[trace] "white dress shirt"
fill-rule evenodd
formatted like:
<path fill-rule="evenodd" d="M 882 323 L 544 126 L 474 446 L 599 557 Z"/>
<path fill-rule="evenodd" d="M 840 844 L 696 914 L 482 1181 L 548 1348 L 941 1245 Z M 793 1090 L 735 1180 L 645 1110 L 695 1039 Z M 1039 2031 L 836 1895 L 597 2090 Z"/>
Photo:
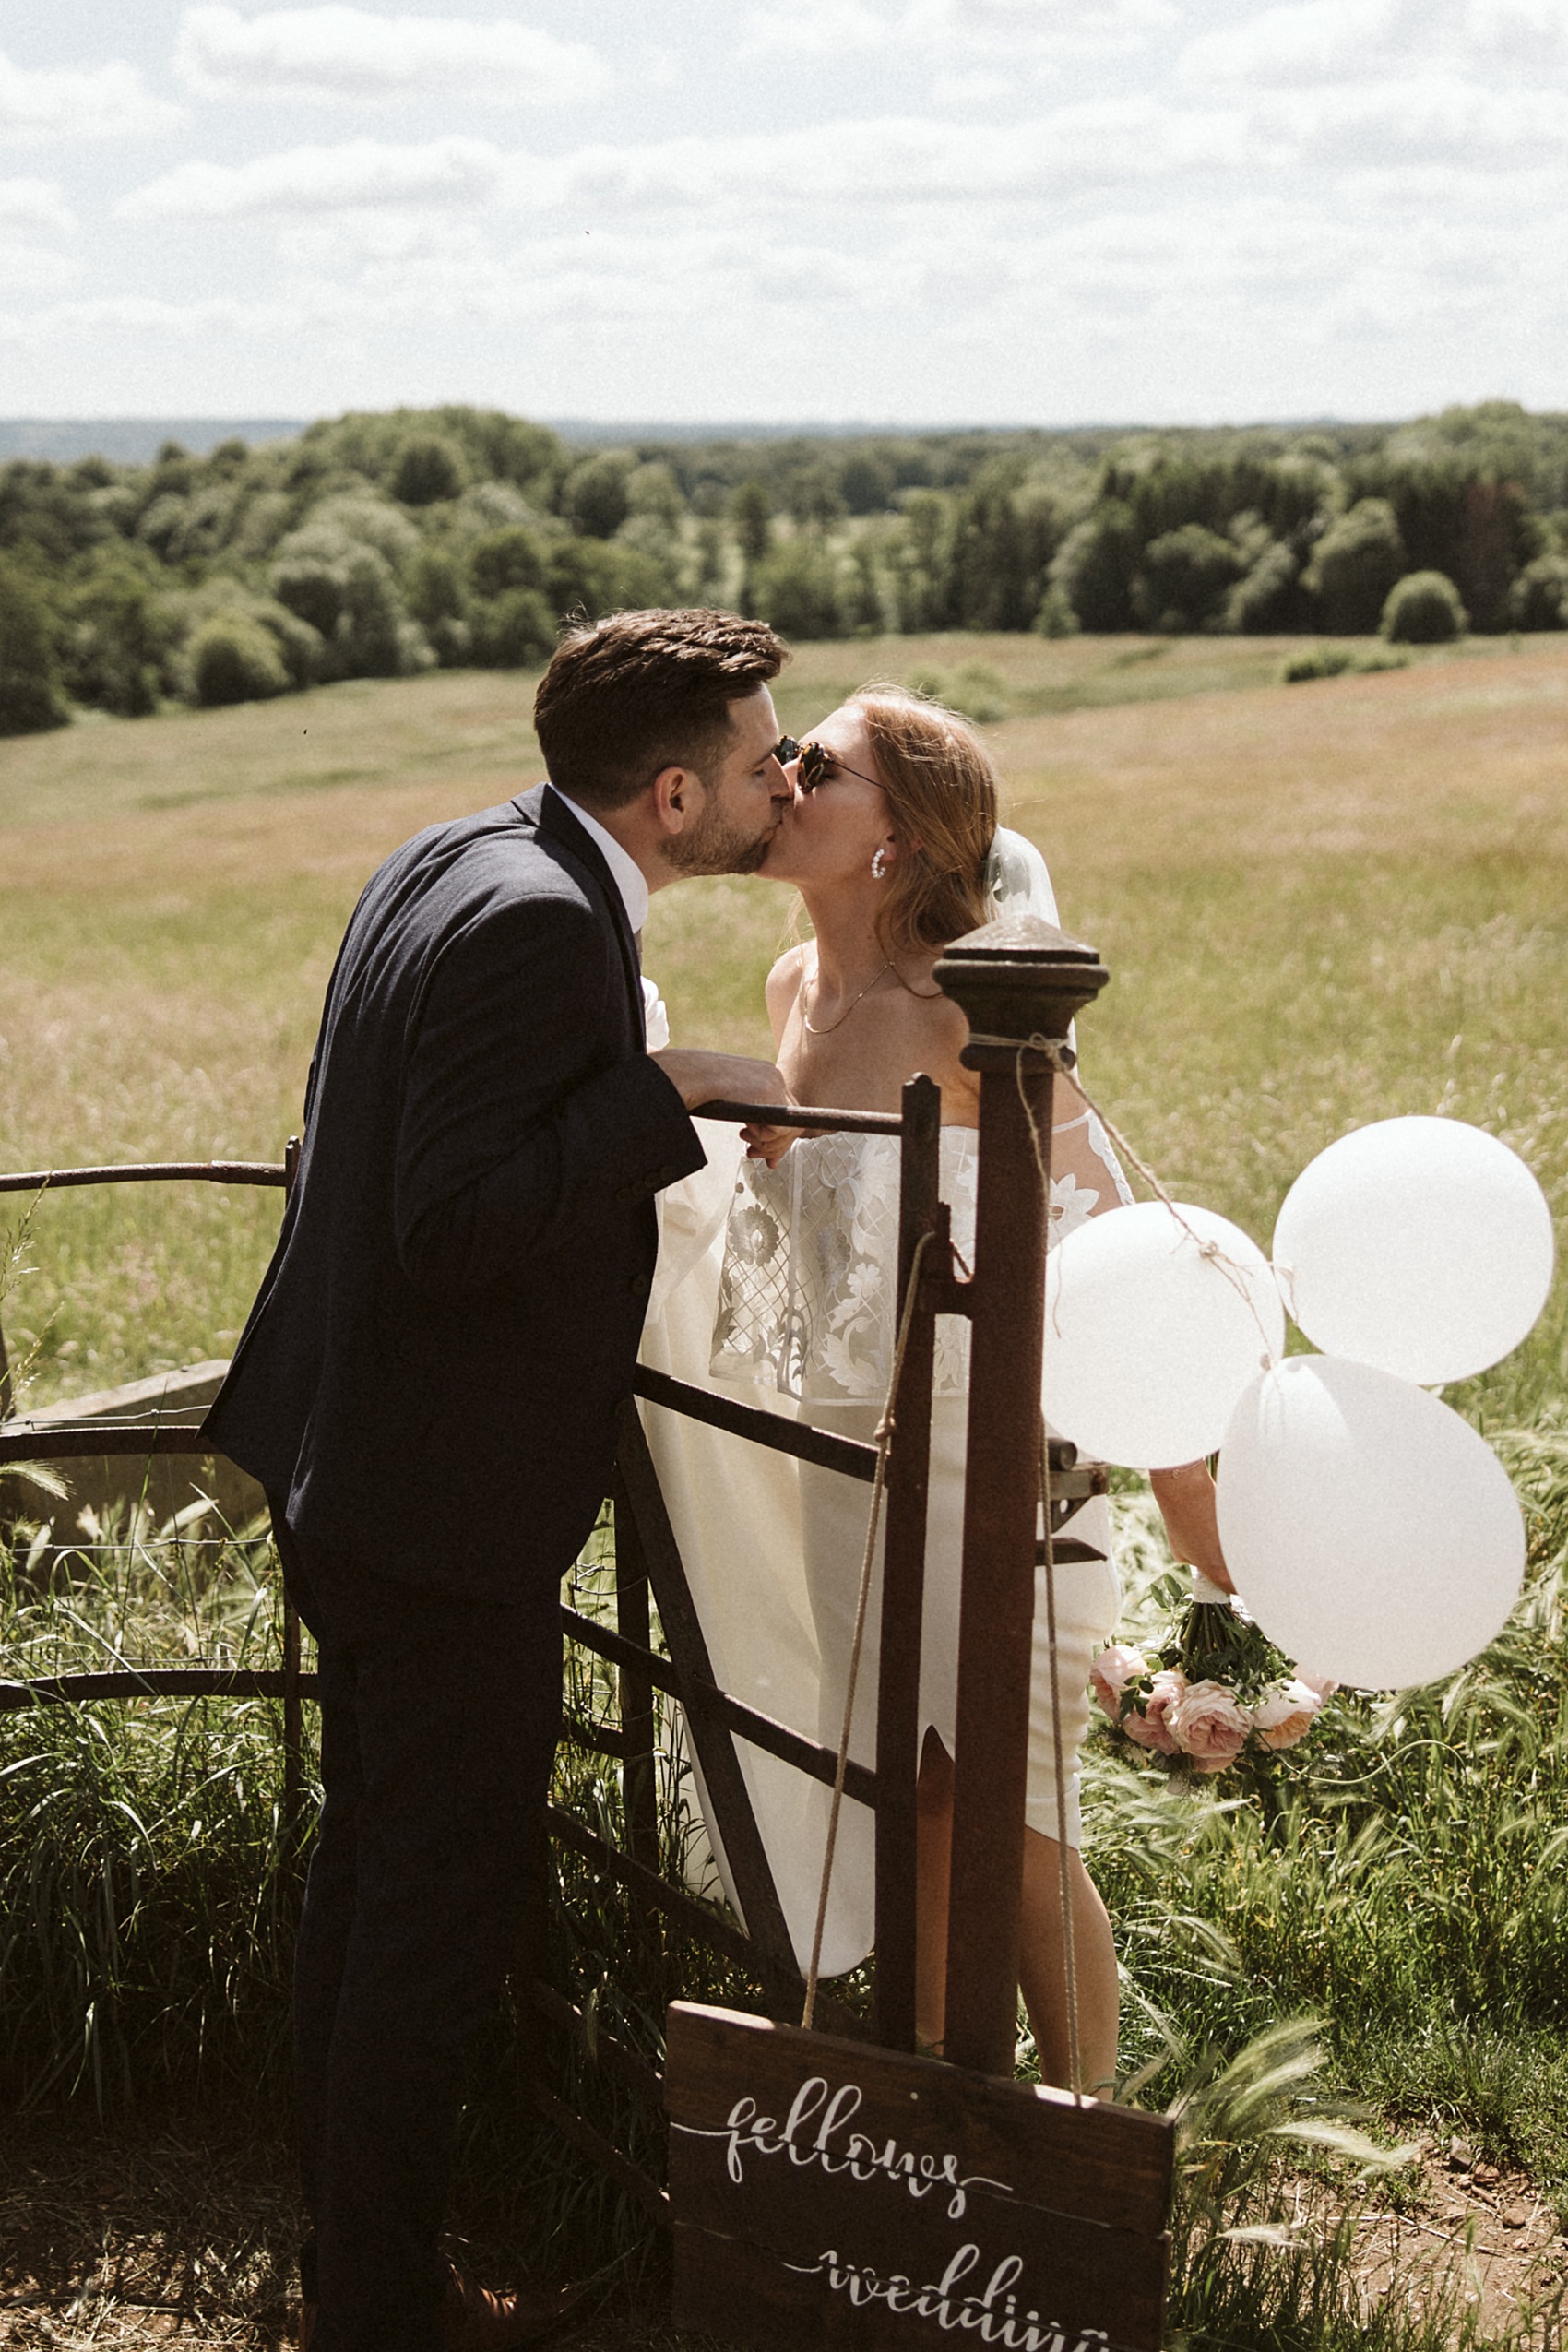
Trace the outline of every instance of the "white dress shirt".
<path fill-rule="evenodd" d="M 647 920 L 650 897 L 648 886 L 641 870 L 618 840 L 585 808 L 551 783 L 550 789 L 560 796 L 602 854 L 622 898 L 630 926 L 640 948 L 640 935 Z M 642 980 L 647 1051 L 658 1051 L 668 1046 L 670 1041 L 669 1016 L 655 983 L 645 976 Z"/>

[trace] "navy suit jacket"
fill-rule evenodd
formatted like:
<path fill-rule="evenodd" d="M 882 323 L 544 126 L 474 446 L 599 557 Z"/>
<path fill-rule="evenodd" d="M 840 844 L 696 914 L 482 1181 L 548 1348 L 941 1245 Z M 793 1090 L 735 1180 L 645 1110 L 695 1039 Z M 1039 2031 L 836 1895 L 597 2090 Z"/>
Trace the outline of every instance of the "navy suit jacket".
<path fill-rule="evenodd" d="M 411 1582 L 501 1597 L 523 1576 L 559 1577 L 585 1540 L 608 1485 L 618 1406 L 628 1392 L 657 1253 L 654 1192 L 703 1164 L 702 1146 L 676 1090 L 646 1051 L 636 948 L 607 863 L 566 804 L 542 785 L 497 808 L 427 830 L 396 852 L 371 879 L 351 919 L 331 979 L 308 1087 L 301 1161 L 274 1256 L 205 1431 L 280 1501 L 300 1542 Z"/>

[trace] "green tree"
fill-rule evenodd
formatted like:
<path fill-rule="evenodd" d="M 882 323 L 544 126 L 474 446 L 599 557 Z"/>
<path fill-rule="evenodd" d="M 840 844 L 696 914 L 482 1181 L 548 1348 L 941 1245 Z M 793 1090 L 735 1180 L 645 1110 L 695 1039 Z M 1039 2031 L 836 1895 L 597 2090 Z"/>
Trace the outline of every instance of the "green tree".
<path fill-rule="evenodd" d="M 1277 540 L 1270 542 L 1256 554 L 1246 574 L 1230 591 L 1225 608 L 1226 626 L 1241 633 L 1267 635 L 1284 632 L 1302 624 L 1305 600 L 1300 580 L 1300 563 L 1290 544 Z"/>
<path fill-rule="evenodd" d="M 1361 498 L 1326 530 L 1316 545 L 1305 576 L 1305 585 L 1316 600 L 1321 625 L 1327 633 L 1342 635 L 1372 634 L 1379 627 L 1384 606 L 1392 588 L 1408 567 L 1408 555 L 1392 505 L 1383 498 Z"/>
<path fill-rule="evenodd" d="M 761 563 L 772 545 L 772 504 L 764 482 L 754 477 L 739 484 L 731 498 L 730 510 L 743 563 L 748 570 Z"/>
<path fill-rule="evenodd" d="M 1164 632 L 1177 633 L 1201 630 L 1218 623 L 1228 594 L 1246 570 L 1245 558 L 1235 543 L 1195 521 L 1161 534 L 1147 545 L 1132 586 L 1133 609 L 1146 626 Z"/>
<path fill-rule="evenodd" d="M 1452 642 L 1467 632 L 1468 617 L 1455 584 L 1440 571 L 1425 570 L 1408 574 L 1389 591 L 1381 618 L 1381 634 L 1391 643 L 1431 644 Z"/>
<path fill-rule="evenodd" d="M 1082 629 L 1098 634 L 1130 630 L 1135 624 L 1132 590 L 1142 550 L 1131 510 L 1124 503 L 1112 499 L 1100 505 L 1067 535 L 1051 565 L 1051 583 L 1061 588 Z"/>
<path fill-rule="evenodd" d="M 749 609 L 787 637 L 802 640 L 837 638 L 848 634 L 836 562 L 830 551 L 814 537 L 802 537 L 779 544 L 756 566 L 748 582 Z"/>
<path fill-rule="evenodd" d="M 60 692 L 54 651 L 45 603 L 33 581 L 19 564 L 0 559 L 0 735 L 16 735 L 52 729 L 68 723 L 71 714 Z"/>
<path fill-rule="evenodd" d="M 457 498 L 466 485 L 469 474 L 460 450 L 445 435 L 423 434 L 409 438 L 398 455 L 390 481 L 392 495 L 406 505 L 422 506 Z"/>
<path fill-rule="evenodd" d="M 267 629 L 242 610 L 216 613 L 197 629 L 186 652 L 196 700 L 207 707 L 272 697 L 290 690 L 291 679 L 276 640 Z"/>
<path fill-rule="evenodd" d="M 586 459 L 567 476 L 561 493 L 561 512 L 574 531 L 597 540 L 612 540 L 631 511 L 628 484 L 633 462 L 622 453 L 607 453 Z"/>
<path fill-rule="evenodd" d="M 472 657 L 472 634 L 469 616 L 469 598 L 462 566 L 457 555 L 445 546 L 423 546 L 410 566 L 406 593 L 410 612 L 423 631 L 441 667 L 459 667 Z"/>
<path fill-rule="evenodd" d="M 166 668 L 180 630 L 155 582 L 129 550 L 116 547 L 105 552 L 86 576 L 72 585 L 62 600 L 62 654 L 65 682 L 77 701 L 125 718 L 137 718 L 154 713 L 166 681 Z"/>
<path fill-rule="evenodd" d="M 1508 612 L 1512 626 L 1524 631 L 1553 630 L 1568 627 L 1568 556 L 1548 553 L 1536 558 L 1520 572 L 1509 590 Z"/>
<path fill-rule="evenodd" d="M 474 541 L 469 552 L 469 575 L 476 594 L 492 599 L 514 588 L 542 589 L 546 576 L 545 552 L 533 533 L 518 524 L 487 533 Z"/>

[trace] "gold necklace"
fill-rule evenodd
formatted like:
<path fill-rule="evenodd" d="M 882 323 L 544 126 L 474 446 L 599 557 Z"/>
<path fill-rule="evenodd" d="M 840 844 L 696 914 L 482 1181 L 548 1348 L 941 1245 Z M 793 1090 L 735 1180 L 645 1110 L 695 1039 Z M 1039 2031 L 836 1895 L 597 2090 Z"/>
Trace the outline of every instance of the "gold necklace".
<path fill-rule="evenodd" d="M 893 968 L 892 958 L 888 957 L 845 1010 L 835 1021 L 821 1028 L 813 1025 L 803 1003 L 802 1008 L 802 1021 L 807 1033 L 816 1038 L 831 1033 L 844 1023 L 886 971 Z"/>

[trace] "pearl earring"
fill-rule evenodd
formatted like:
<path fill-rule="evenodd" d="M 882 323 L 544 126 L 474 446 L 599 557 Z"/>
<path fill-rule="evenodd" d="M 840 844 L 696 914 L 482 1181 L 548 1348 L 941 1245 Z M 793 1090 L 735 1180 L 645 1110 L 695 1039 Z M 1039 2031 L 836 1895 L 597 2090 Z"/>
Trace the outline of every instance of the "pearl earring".
<path fill-rule="evenodd" d="M 879 847 L 873 856 L 872 862 L 872 873 L 874 878 L 880 881 L 885 875 L 886 868 L 886 852 L 883 847 Z"/>

